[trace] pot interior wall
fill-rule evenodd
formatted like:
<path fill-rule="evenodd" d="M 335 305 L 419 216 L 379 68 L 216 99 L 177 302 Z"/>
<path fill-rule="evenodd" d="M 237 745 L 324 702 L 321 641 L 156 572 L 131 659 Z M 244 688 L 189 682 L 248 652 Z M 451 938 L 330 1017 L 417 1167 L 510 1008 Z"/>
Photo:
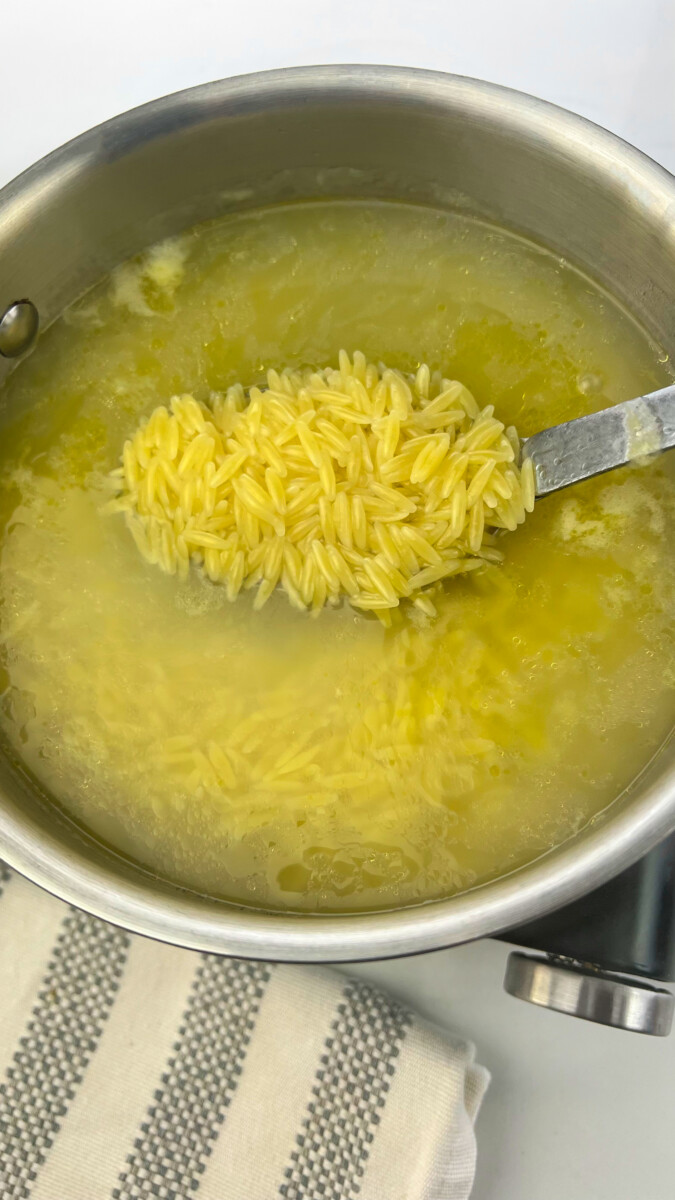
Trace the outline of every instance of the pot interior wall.
<path fill-rule="evenodd" d="M 374 196 L 469 210 L 521 232 L 580 265 L 631 308 L 668 350 L 675 346 L 675 201 L 665 172 L 661 188 L 646 159 L 630 149 L 618 159 L 615 140 L 575 118 L 514 93 L 487 88 L 478 93 L 470 81 L 419 73 L 412 93 L 396 71 L 335 69 L 273 73 L 262 88 L 255 77 L 215 84 L 157 102 L 97 128 L 29 170 L 3 193 L 0 202 L 0 309 L 24 295 L 36 302 L 44 325 L 119 262 L 150 243 L 224 211 L 319 195 Z"/>

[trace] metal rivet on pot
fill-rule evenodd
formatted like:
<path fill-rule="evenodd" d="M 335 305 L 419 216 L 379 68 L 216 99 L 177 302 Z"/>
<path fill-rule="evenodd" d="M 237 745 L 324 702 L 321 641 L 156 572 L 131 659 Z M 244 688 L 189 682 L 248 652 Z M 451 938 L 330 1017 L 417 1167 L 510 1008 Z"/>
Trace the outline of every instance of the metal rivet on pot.
<path fill-rule="evenodd" d="M 30 349 L 37 335 L 39 324 L 39 317 L 37 309 L 31 301 L 24 299 L 11 304 L 0 318 L 0 355 L 9 358 L 17 357 Z"/>

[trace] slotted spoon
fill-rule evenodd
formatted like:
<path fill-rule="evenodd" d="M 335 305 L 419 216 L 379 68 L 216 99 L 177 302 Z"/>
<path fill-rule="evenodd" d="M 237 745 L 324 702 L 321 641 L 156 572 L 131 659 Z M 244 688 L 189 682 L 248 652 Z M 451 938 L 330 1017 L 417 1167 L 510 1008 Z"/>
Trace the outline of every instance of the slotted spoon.
<path fill-rule="evenodd" d="M 583 417 L 541 431 L 521 441 L 522 458 L 531 458 L 535 474 L 535 494 L 540 497 L 585 479 L 601 474 L 628 463 L 647 459 L 675 446 L 675 384 Z"/>

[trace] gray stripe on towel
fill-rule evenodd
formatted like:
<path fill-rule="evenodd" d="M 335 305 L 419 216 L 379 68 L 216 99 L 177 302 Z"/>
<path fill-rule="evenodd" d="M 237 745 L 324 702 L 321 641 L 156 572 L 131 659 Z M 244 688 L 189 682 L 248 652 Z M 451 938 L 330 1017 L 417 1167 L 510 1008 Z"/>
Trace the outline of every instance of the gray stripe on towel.
<path fill-rule="evenodd" d="M 113 1200 L 147 1200 L 150 1196 L 165 1200 L 182 1200 L 196 1191 L 237 1084 L 271 967 L 261 964 L 205 955 L 196 975 L 186 1013 L 172 1055 L 133 1150 L 113 1192 Z"/>
<path fill-rule="evenodd" d="M 394 1071 L 401 1043 L 412 1020 L 411 1015 L 395 1002 L 363 983 L 352 981 L 345 987 L 337 1018 L 333 1021 L 305 1119 L 279 1193 L 286 1200 L 353 1200 L 359 1193 L 370 1146 L 374 1139 Z"/>
<path fill-rule="evenodd" d="M 28 1200 L 39 1169 L 45 1160 L 97 1045 L 117 991 L 129 944 L 129 935 L 80 911 L 70 910 L 62 925 L 30 1019 L 0 1089 L 0 1194 L 4 1200 Z"/>

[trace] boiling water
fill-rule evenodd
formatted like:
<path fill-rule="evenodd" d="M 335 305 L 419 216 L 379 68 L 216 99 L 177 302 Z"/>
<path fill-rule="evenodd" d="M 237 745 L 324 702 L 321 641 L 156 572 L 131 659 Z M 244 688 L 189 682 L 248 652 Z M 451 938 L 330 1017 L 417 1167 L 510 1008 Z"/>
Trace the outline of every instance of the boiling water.
<path fill-rule="evenodd" d="M 390 631 L 347 608 L 323 611 L 317 621 L 292 611 L 280 595 L 254 615 L 248 593 L 232 605 L 196 572 L 183 584 L 142 561 L 120 516 L 104 515 L 105 477 L 140 420 L 179 391 L 202 399 L 236 381 L 259 382 L 269 366 L 334 363 L 341 346 L 410 372 L 422 361 L 461 381 L 523 435 L 665 384 L 667 364 L 645 335 L 599 291 L 562 262 L 514 237 L 459 216 L 395 205 L 325 203 L 264 211 L 205 225 L 125 266 L 64 316 L 10 379 L 3 392 L 1 609 L 2 725 L 16 752 L 57 804 L 105 841 L 159 874 L 204 892 L 269 906 L 302 909 L 360 909 L 409 903 L 448 894 L 511 870 L 568 837 L 615 798 L 648 761 L 673 723 L 675 676 L 675 579 L 668 534 L 675 514 L 675 490 L 666 461 L 600 479 L 540 502 L 522 530 L 503 538 L 507 563 L 447 585 L 436 621 L 401 611 Z"/>

